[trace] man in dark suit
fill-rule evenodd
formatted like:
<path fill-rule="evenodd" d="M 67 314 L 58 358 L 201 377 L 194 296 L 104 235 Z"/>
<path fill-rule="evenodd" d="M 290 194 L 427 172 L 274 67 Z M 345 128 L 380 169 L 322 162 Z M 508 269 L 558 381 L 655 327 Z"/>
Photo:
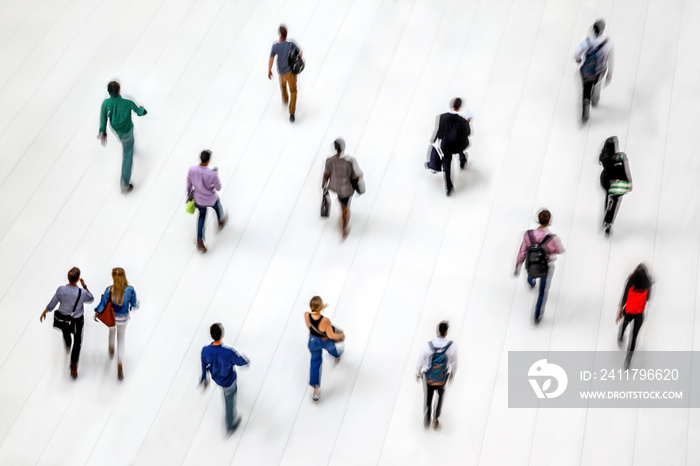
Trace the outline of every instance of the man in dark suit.
<path fill-rule="evenodd" d="M 455 98 L 452 102 L 452 111 L 440 115 L 437 129 L 434 141 L 441 140 L 441 147 L 443 154 L 443 169 L 445 177 L 446 189 L 447 196 L 450 196 L 453 190 L 453 186 L 451 177 L 452 154 L 459 154 L 460 162 L 460 168 L 465 169 L 467 162 L 467 157 L 466 150 L 469 145 L 470 126 L 469 122 L 470 118 L 466 119 L 458 113 L 462 104 L 461 98 Z"/>

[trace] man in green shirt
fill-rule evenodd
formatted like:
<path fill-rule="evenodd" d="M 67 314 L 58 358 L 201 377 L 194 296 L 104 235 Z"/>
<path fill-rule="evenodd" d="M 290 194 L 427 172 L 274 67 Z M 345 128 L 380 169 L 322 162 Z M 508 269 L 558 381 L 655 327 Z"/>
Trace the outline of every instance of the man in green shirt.
<path fill-rule="evenodd" d="M 123 148 L 123 160 L 121 178 L 121 188 L 123 192 L 130 192 L 134 186 L 130 183 L 133 161 L 133 148 L 134 144 L 133 129 L 133 123 L 131 117 L 131 111 L 133 111 L 139 116 L 147 115 L 147 111 L 142 107 L 138 107 L 133 101 L 122 98 L 120 94 L 120 83 L 113 81 L 108 84 L 107 89 L 110 97 L 103 101 L 101 109 L 100 136 L 102 146 L 106 145 L 107 137 L 106 131 L 107 121 L 109 120 L 114 131 L 122 142 Z"/>

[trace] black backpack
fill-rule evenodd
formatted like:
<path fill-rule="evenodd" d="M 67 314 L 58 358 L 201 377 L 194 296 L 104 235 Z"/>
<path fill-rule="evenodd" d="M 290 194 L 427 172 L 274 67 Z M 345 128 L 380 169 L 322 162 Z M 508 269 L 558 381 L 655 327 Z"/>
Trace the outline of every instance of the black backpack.
<path fill-rule="evenodd" d="M 288 59 L 288 63 L 291 69 L 291 72 L 296 75 L 300 74 L 305 68 L 305 62 L 299 54 L 300 50 L 296 44 L 290 42 L 290 53 Z"/>
<path fill-rule="evenodd" d="M 533 278 L 542 278 L 548 276 L 548 254 L 543 247 L 544 244 L 554 236 L 552 235 L 547 235 L 542 241 L 538 243 L 534 241 L 534 237 L 530 229 L 527 233 L 531 244 L 527 247 L 525 264 L 528 275 Z"/>

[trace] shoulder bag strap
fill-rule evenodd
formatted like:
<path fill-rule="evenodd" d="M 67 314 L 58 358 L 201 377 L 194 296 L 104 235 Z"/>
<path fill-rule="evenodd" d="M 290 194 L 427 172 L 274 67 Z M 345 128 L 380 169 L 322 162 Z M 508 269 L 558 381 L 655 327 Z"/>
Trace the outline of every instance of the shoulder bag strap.
<path fill-rule="evenodd" d="M 78 287 L 79 293 L 71 312 L 71 317 L 72 317 L 76 309 L 81 297 L 82 290 L 79 288 Z"/>

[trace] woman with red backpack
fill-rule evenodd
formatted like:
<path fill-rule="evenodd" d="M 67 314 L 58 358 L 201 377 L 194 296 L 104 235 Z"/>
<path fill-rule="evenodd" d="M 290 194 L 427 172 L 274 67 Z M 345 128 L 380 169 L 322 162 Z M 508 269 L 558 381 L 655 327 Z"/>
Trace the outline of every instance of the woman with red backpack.
<path fill-rule="evenodd" d="M 616 324 L 621 322 L 618 334 L 618 344 L 622 346 L 624 334 L 629 323 L 633 322 L 632 334 L 629 344 L 626 358 L 625 359 L 625 369 L 629 368 L 639 332 L 643 323 L 646 304 L 651 294 L 652 281 L 645 265 L 640 263 L 627 280 L 616 318 Z"/>

